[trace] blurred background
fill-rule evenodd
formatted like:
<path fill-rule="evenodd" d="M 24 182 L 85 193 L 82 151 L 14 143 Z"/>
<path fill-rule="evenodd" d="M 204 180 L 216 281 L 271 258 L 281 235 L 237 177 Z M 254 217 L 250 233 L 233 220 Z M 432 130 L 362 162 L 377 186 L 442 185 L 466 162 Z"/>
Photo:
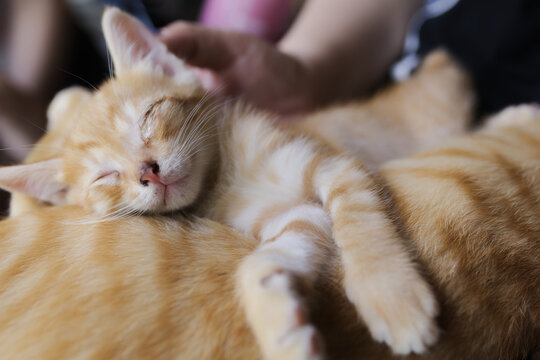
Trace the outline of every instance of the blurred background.
<path fill-rule="evenodd" d="M 117 6 L 133 14 L 154 30 L 176 20 L 198 21 L 208 26 L 243 31 L 273 42 L 278 41 L 301 11 L 305 1 L 295 0 L 121 0 L 114 1 L 85 0 L 0 0 L 0 149 L 0 161 L 2 165 L 19 163 L 46 128 L 45 112 L 48 103 L 58 90 L 71 85 L 96 87 L 109 76 L 106 51 L 100 29 L 100 18 L 105 4 Z M 426 15 L 425 11 L 412 19 L 410 29 L 419 39 L 418 46 L 406 47 L 406 56 L 414 53 L 420 56 L 437 47 L 444 46 L 472 73 L 479 96 L 477 113 L 481 115 L 492 113 L 510 104 L 540 101 L 540 0 L 427 0 L 426 5 L 438 4 L 440 10 Z M 6 193 L 0 194 L 0 209 L 5 209 Z M 329 14 L 328 26 L 340 21 Z M 354 1 L 379 1 L 375 0 L 349 0 Z"/>

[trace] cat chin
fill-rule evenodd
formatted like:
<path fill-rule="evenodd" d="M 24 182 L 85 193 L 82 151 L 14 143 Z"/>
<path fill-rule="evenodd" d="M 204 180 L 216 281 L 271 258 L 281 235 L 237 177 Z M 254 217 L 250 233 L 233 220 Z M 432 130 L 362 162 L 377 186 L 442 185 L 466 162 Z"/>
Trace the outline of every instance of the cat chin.
<path fill-rule="evenodd" d="M 187 177 L 183 177 L 177 181 L 168 185 L 159 192 L 150 203 L 145 205 L 144 208 L 138 209 L 142 211 L 155 214 L 180 210 L 190 206 L 197 197 L 197 191 L 188 188 L 188 184 L 186 184 Z"/>

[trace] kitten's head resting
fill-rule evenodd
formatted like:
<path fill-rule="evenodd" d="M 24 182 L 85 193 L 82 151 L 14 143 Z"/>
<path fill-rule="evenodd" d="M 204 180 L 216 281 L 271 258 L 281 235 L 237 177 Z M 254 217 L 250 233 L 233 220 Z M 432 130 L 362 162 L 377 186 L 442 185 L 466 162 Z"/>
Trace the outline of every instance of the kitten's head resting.
<path fill-rule="evenodd" d="M 196 74 L 171 53 L 137 20 L 115 8 L 108 8 L 103 15 L 103 29 L 115 68 L 116 77 L 108 81 L 94 93 L 84 98 L 84 103 L 79 105 L 75 114 L 69 113 L 73 127 L 57 157 L 31 164 L 0 168 L 0 186 L 11 191 L 25 192 L 41 200 L 55 204 L 84 204 L 103 214 L 117 215 L 133 212 L 160 212 L 179 209 L 190 205 L 197 197 L 215 154 L 215 106 L 205 96 Z M 72 100 L 69 91 L 63 91 L 52 103 L 48 113 L 51 123 L 66 123 L 56 118 L 67 116 L 64 104 Z"/>

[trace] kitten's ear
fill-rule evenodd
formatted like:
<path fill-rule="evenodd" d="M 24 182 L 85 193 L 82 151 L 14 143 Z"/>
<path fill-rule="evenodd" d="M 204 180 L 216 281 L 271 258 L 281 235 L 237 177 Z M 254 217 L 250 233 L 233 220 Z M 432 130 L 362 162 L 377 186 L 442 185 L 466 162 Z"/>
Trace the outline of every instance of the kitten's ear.
<path fill-rule="evenodd" d="M 69 114 L 75 112 L 79 106 L 89 100 L 92 95 L 90 91 L 85 88 L 76 86 L 64 89 L 55 95 L 47 110 L 47 117 L 48 121 L 47 126 L 47 131 L 51 131 L 65 121 L 73 121 Z"/>
<path fill-rule="evenodd" d="M 158 40 L 144 25 L 135 18 L 116 8 L 112 7 L 107 7 L 103 15 L 102 22 L 103 32 L 114 64 L 115 72 L 119 74 L 131 69 L 145 69 L 152 72 L 158 72 L 174 78 L 179 84 L 186 85 L 186 84 L 199 86 L 200 82 L 194 71 L 188 69 L 183 61 L 172 54 L 168 52 L 165 45 Z"/>
<path fill-rule="evenodd" d="M 49 202 L 55 205 L 59 205 L 64 203 L 67 185 L 56 179 L 61 169 L 61 159 L 52 159 L 31 164 L 0 167 L 0 187 L 11 192 L 19 192 L 27 194 L 40 200 Z"/>

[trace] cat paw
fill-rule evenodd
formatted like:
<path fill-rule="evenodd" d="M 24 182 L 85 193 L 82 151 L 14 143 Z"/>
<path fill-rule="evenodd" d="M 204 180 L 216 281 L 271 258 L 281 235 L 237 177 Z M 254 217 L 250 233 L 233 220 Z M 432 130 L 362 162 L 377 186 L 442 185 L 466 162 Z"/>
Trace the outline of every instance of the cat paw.
<path fill-rule="evenodd" d="M 265 266 L 260 263 L 252 265 L 241 268 L 241 294 L 245 308 L 248 321 L 252 328 L 262 350 L 265 359 L 272 360 L 300 359 L 315 360 L 323 358 L 322 340 L 314 326 L 308 322 L 307 310 L 295 290 L 296 279 L 292 273 L 284 269 L 269 265 Z"/>
<path fill-rule="evenodd" d="M 439 331 L 434 319 L 438 313 L 438 304 L 431 290 L 425 281 L 418 276 L 414 279 L 405 280 L 394 275 L 388 274 L 384 276 L 372 276 L 360 283 L 355 284 L 347 288 L 348 295 L 365 322 L 373 338 L 377 341 L 385 343 L 390 347 L 395 354 L 404 355 L 414 353 L 422 354 L 428 347 L 436 342 Z"/>

